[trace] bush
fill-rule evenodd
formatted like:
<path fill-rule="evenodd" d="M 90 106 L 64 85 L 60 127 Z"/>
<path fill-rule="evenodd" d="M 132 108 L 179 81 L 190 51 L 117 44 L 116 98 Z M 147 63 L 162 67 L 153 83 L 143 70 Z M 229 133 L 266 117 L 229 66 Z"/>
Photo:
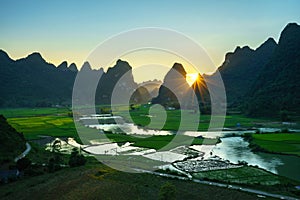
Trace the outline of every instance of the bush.
<path fill-rule="evenodd" d="M 245 133 L 241 136 L 243 137 L 245 141 L 251 142 L 253 140 L 252 133 Z"/>
<path fill-rule="evenodd" d="M 31 165 L 31 161 L 27 158 L 25 157 L 23 158 L 18 160 L 17 163 L 17 168 L 19 171 L 23 171 L 28 167 Z"/>
<path fill-rule="evenodd" d="M 78 150 L 77 148 L 73 148 L 69 161 L 70 168 L 71 167 L 75 167 L 85 165 L 86 161 L 85 157 L 83 155 L 79 154 Z"/>
<path fill-rule="evenodd" d="M 53 172 L 58 170 L 61 169 L 62 158 L 61 155 L 62 154 L 56 153 L 55 152 L 54 157 L 50 158 L 48 164 L 48 170 L 49 172 Z"/>

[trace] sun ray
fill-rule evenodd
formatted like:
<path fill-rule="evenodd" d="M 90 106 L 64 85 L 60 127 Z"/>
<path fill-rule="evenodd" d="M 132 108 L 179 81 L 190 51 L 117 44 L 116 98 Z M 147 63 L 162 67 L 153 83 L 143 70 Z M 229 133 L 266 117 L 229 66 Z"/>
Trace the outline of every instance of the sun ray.
<path fill-rule="evenodd" d="M 186 74 L 186 80 L 189 85 L 192 86 L 193 83 L 197 80 L 198 76 L 198 74 L 196 73 L 190 73 Z"/>

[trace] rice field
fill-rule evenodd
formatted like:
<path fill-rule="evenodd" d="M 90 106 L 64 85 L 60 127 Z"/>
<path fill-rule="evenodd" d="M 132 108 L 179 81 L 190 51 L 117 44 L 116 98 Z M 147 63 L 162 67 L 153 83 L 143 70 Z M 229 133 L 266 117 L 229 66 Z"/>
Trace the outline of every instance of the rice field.
<path fill-rule="evenodd" d="M 153 118 L 149 114 L 150 105 L 143 105 L 135 107 L 135 109 L 130 111 L 130 118 L 125 114 L 124 109 L 119 109 L 115 114 L 120 115 L 130 122 L 133 122 L 138 125 L 145 126 L 151 125 L 151 127 L 160 127 L 164 130 L 178 130 L 181 125 L 181 130 L 194 130 L 198 128 L 199 131 L 206 131 L 209 127 L 210 122 L 211 118 L 211 115 L 206 115 L 199 113 L 195 114 L 190 110 L 169 110 L 165 111 L 166 117 L 165 123 L 161 127 L 161 121 L 165 119 L 159 116 L 159 114 Z M 238 123 L 240 127 L 254 127 L 258 125 L 258 124 L 269 123 L 272 121 L 268 119 L 256 118 L 250 118 L 246 116 L 242 115 L 226 115 L 225 120 L 224 127 L 233 128 L 237 126 Z M 221 119 L 225 116 L 215 116 L 215 118 L 219 118 Z M 163 119 L 152 120 L 158 117 Z M 181 118 L 183 114 L 185 116 L 182 120 Z"/>
<path fill-rule="evenodd" d="M 227 169 L 225 170 L 215 170 L 195 173 L 192 175 L 196 178 L 210 180 L 221 180 L 225 181 L 229 183 L 236 184 L 258 185 L 274 185 L 282 183 L 289 183 L 291 184 L 295 182 L 279 176 L 277 176 L 265 170 L 253 167 L 243 166 L 245 167 Z"/>
<path fill-rule="evenodd" d="M 270 152 L 276 153 L 280 153 L 296 155 L 300 156 L 300 133 L 275 133 L 273 134 L 254 134 L 252 135 L 253 139 L 252 143 L 256 144 L 262 148 Z"/>
<path fill-rule="evenodd" d="M 16 118 L 9 118 L 8 121 L 16 130 L 23 133 L 26 139 L 30 140 L 33 139 L 38 139 L 40 135 L 41 136 L 44 135 L 56 137 L 64 136 L 69 137 L 76 137 L 77 134 L 74 125 L 72 118 L 67 117 L 49 116 L 42 116 L 44 117 Z"/>

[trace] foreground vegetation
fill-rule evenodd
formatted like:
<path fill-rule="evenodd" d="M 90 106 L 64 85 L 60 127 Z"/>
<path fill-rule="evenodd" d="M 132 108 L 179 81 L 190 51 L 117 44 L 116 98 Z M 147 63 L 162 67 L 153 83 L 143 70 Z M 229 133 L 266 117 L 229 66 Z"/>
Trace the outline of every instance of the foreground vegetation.
<path fill-rule="evenodd" d="M 159 199 L 162 188 L 169 184 L 174 185 L 176 199 L 256 199 L 256 195 L 228 189 L 194 183 L 190 181 L 186 181 L 173 179 L 164 178 L 149 174 L 126 173 L 114 170 L 101 164 L 94 160 L 89 160 L 86 166 L 69 169 L 65 169 L 49 174 L 27 178 L 19 181 L 4 185 L 0 187 L 0 198 L 3 199 Z"/>

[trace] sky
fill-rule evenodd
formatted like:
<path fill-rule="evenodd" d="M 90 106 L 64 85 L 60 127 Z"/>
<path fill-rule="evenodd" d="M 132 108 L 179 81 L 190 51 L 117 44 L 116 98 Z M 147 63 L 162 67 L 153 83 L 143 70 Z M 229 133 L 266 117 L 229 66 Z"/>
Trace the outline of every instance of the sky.
<path fill-rule="evenodd" d="M 278 41 L 282 29 L 290 22 L 300 23 L 300 0 L 255 0 L 251 1 L 245 0 L 228 1 L 209 0 L 205 1 L 200 0 L 190 1 L 162 0 L 142 1 L 135 0 L 127 1 L 99 1 L 93 0 L 85 1 L 79 0 L 67 1 L 54 0 L 50 1 L 30 0 L 23 1 L 13 0 L 0 0 L 0 49 L 4 50 L 14 59 L 24 57 L 33 52 L 40 52 L 47 61 L 56 65 L 66 60 L 69 64 L 73 62 L 80 68 L 92 50 L 109 38 L 122 32 L 138 28 L 149 27 L 156 27 L 170 29 L 177 31 L 187 36 L 204 48 L 216 67 L 221 65 L 227 52 L 233 51 L 238 46 L 247 45 L 254 49 L 270 37 Z M 124 58 L 131 64 L 141 65 L 143 59 L 130 55 Z M 161 62 L 165 65 L 172 65 L 172 56 Z M 212 71 L 203 68 L 203 74 Z"/>

